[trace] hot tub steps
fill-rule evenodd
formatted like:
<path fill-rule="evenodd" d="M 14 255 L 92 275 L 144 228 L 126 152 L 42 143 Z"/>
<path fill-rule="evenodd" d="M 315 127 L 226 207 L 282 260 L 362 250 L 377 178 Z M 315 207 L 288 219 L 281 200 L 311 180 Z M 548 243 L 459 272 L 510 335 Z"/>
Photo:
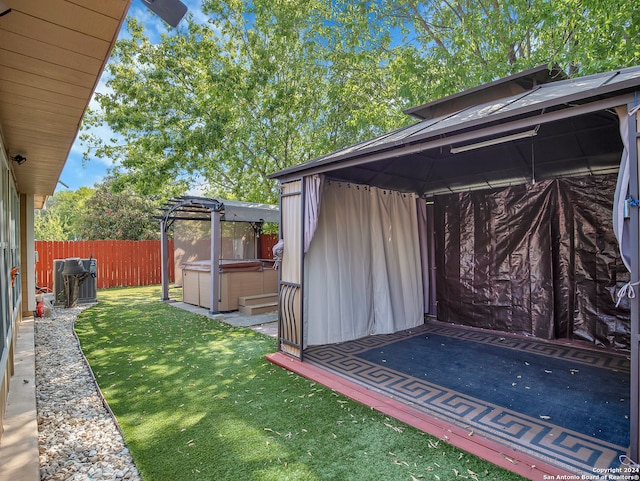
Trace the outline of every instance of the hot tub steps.
<path fill-rule="evenodd" d="M 271 293 L 269 294 L 265 294 L 249 296 L 243 296 L 238 298 L 239 310 L 242 313 L 248 315 L 253 315 L 277 311 L 278 307 L 278 293 Z"/>

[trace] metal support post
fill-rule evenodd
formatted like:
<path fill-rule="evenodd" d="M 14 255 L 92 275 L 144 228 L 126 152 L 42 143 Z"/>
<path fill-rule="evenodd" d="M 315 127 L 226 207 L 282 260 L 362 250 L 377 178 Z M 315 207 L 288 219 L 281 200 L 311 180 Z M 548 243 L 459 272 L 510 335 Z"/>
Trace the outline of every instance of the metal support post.
<path fill-rule="evenodd" d="M 213 210 L 211 212 L 211 251 L 210 290 L 210 303 L 209 314 L 219 313 L 220 273 L 219 275 L 221 231 L 221 215 L 219 211 Z"/>
<path fill-rule="evenodd" d="M 631 339 L 631 376 L 630 383 L 631 387 L 630 398 L 630 443 L 629 456 L 633 462 L 638 462 L 640 458 L 640 444 L 639 440 L 640 430 L 640 415 L 639 411 L 640 403 L 640 303 L 637 295 L 630 298 L 631 317 L 630 321 Z M 630 167 L 629 194 L 633 199 L 639 199 L 639 169 L 638 146 L 639 136 L 637 130 L 637 112 L 628 121 L 628 148 Z M 640 260 L 639 256 L 640 240 L 640 208 L 630 208 L 630 230 L 632 251 L 631 256 L 631 284 L 636 286 L 640 278 Z M 635 106 L 631 104 L 627 107 L 631 110 Z"/>
<path fill-rule="evenodd" d="M 169 282 L 168 253 L 167 223 L 163 217 L 160 224 L 161 228 L 161 266 L 162 288 L 162 294 L 161 301 L 169 301 Z"/>

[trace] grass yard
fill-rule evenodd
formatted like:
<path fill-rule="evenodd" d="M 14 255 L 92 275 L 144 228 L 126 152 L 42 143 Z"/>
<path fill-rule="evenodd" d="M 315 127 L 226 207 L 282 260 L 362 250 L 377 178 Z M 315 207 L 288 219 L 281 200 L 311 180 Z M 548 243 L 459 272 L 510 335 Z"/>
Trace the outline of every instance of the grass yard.
<path fill-rule="evenodd" d="M 76 323 L 76 331 L 104 395 L 121 424 L 128 446 L 145 481 L 229 480 L 248 481 L 325 480 L 346 481 L 440 480 L 469 479 L 505 481 L 524 479 L 434 438 L 267 362 L 264 355 L 276 351 L 276 340 L 246 328 L 237 328 L 160 303 L 160 287 L 143 287 L 100 291 L 98 305 L 84 311 Z"/>

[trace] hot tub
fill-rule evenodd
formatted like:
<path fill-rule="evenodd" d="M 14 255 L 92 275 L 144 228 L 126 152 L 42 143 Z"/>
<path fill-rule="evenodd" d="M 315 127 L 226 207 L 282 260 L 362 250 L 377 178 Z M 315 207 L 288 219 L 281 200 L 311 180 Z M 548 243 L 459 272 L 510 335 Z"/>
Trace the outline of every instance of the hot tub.
<path fill-rule="evenodd" d="M 278 290 L 278 272 L 273 267 L 273 261 L 263 260 L 220 260 L 217 273 L 220 277 L 220 286 L 218 311 L 230 311 L 239 310 L 238 298 L 248 296 L 267 294 L 276 294 Z M 211 260 L 182 263 L 183 289 L 183 302 L 203 307 L 210 308 Z"/>

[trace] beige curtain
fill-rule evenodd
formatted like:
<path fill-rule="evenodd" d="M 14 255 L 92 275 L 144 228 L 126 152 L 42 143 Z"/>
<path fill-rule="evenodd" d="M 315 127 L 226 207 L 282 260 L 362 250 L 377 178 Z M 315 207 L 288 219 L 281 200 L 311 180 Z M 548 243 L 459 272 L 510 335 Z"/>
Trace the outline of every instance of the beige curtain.
<path fill-rule="evenodd" d="M 305 185 L 305 207 L 304 230 L 304 252 L 307 253 L 317 227 L 321 202 L 321 193 L 324 180 L 324 175 L 320 174 L 304 177 Z"/>
<path fill-rule="evenodd" d="M 284 246 L 281 269 L 281 277 L 283 281 L 301 283 L 300 273 L 301 269 L 300 258 L 301 260 L 301 236 L 302 230 L 301 219 L 302 207 L 301 198 L 299 195 L 283 196 L 281 200 L 282 221 L 281 228 L 284 241 Z M 282 188 L 285 195 L 301 191 L 301 181 L 295 181 L 283 184 Z"/>
<path fill-rule="evenodd" d="M 619 169 L 618 179 L 614 196 L 614 205 L 613 216 L 614 232 L 619 243 L 622 260 L 629 272 L 631 272 L 630 263 L 630 243 L 629 222 L 624 220 L 629 217 L 626 211 L 628 207 L 626 199 L 628 194 L 630 175 L 630 164 L 628 146 L 628 128 L 629 118 L 626 106 L 616 107 L 616 111 L 619 117 L 621 138 L 624 146 Z"/>
<path fill-rule="evenodd" d="M 340 342 L 373 334 L 389 333 L 413 327 L 423 322 L 423 292 L 416 205 L 416 196 L 366 186 L 326 181 L 323 190 L 322 203 L 316 231 L 305 259 L 305 345 L 313 345 Z"/>

